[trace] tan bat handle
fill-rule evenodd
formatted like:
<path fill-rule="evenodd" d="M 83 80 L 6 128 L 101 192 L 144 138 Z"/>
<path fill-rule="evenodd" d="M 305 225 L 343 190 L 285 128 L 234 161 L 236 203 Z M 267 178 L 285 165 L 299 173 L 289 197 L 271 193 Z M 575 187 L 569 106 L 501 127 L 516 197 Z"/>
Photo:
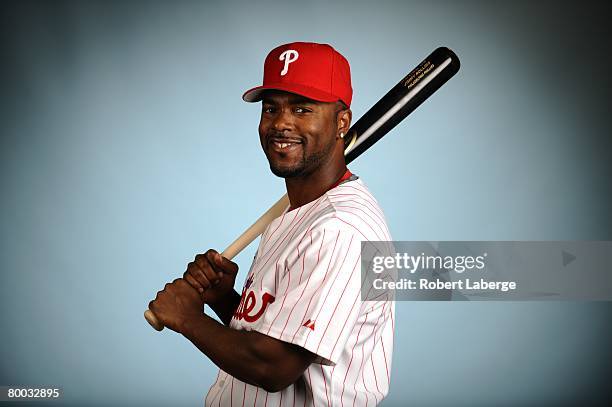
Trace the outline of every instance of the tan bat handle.
<path fill-rule="evenodd" d="M 285 194 L 254 223 L 245 231 L 221 253 L 222 256 L 230 260 L 234 258 L 237 255 L 262 233 L 270 223 L 281 215 L 289 205 L 290 203 L 287 195 Z M 159 321 L 155 315 L 151 310 L 147 309 L 144 313 L 145 318 L 153 328 L 160 332 L 165 327 Z"/>

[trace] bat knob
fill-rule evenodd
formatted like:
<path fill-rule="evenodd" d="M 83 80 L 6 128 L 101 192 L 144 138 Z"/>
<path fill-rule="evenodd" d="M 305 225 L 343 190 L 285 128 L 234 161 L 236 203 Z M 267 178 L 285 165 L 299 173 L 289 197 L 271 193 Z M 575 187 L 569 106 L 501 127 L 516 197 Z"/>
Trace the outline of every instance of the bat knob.
<path fill-rule="evenodd" d="M 144 313 L 144 316 L 147 321 L 154 329 L 158 331 L 162 331 L 164 328 L 163 324 L 161 324 L 153 312 L 147 309 Z"/>

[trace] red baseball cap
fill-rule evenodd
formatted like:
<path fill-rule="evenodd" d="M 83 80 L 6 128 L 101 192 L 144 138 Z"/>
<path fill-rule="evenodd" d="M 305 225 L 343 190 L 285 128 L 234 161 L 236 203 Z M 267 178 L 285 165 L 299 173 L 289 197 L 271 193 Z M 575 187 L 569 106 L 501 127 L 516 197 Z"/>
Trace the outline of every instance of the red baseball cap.
<path fill-rule="evenodd" d="M 251 89 L 245 92 L 242 98 L 247 102 L 254 102 L 261 101 L 264 90 L 279 90 L 294 93 L 320 102 L 334 102 L 340 100 L 350 107 L 352 95 L 350 68 L 348 61 L 330 45 L 305 42 L 295 42 L 279 46 L 271 51 L 265 59 L 263 85 Z"/>

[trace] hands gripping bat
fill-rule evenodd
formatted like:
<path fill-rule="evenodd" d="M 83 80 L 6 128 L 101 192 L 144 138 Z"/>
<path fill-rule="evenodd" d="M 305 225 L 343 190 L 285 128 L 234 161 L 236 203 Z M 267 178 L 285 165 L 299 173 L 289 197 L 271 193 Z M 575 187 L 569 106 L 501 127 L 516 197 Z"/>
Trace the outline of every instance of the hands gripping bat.
<path fill-rule="evenodd" d="M 351 127 L 345 137 L 345 160 L 348 164 L 364 152 L 380 139 L 406 117 L 453 76 L 458 72 L 460 65 L 459 59 L 454 52 L 447 48 L 441 47 L 435 50 L 386 94 Z M 277 202 L 238 238 L 223 251 L 222 256 L 230 260 L 239 253 L 264 231 L 267 226 L 289 206 L 289 198 L 285 195 Z M 164 327 L 157 319 L 152 311 L 146 310 L 144 315 L 147 320 L 156 330 L 161 331 Z"/>

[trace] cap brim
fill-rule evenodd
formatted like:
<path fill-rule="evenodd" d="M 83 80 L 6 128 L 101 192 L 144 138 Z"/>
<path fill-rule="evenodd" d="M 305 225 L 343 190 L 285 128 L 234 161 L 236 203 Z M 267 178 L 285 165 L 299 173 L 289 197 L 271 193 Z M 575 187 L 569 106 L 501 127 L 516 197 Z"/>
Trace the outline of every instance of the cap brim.
<path fill-rule="evenodd" d="M 257 102 L 262 100 L 264 92 L 270 90 L 275 90 L 289 92 L 317 101 L 324 102 L 334 102 L 340 100 L 338 97 L 324 91 L 306 86 L 296 84 L 278 83 L 276 84 L 271 84 L 264 86 L 255 87 L 245 92 L 242 97 L 245 102 Z"/>

